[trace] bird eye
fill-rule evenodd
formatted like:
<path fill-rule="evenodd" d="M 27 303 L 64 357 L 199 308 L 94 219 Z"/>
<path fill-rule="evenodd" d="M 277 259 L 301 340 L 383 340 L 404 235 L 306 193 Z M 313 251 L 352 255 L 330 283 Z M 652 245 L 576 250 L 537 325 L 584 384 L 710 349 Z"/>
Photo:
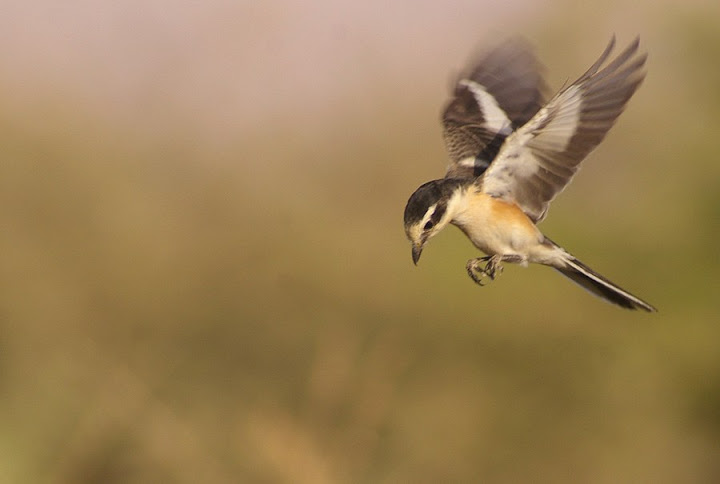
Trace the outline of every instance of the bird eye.
<path fill-rule="evenodd" d="M 432 228 L 434 225 L 433 221 L 428 221 L 424 226 L 424 230 L 426 231 L 432 229 Z"/>

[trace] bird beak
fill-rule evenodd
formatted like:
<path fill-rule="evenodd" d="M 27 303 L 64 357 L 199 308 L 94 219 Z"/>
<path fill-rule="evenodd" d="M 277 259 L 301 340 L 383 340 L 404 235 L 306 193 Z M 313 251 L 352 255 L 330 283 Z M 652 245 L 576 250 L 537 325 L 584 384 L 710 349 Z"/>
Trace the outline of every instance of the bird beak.
<path fill-rule="evenodd" d="M 423 245 L 421 244 L 413 244 L 412 249 L 412 258 L 415 265 L 417 265 L 417 264 L 419 260 L 423 249 Z"/>

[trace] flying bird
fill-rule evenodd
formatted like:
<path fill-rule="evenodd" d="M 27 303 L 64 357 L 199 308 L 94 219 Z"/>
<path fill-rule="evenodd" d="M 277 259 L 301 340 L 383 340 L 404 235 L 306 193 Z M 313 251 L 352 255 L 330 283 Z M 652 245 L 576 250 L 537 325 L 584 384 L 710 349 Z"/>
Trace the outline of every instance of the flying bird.
<path fill-rule="evenodd" d="M 466 267 L 468 275 L 481 286 L 501 274 L 504 261 L 525 266 L 533 262 L 551 267 L 592 293 L 623 308 L 656 311 L 653 306 L 623 289 L 590 268 L 543 234 L 536 226 L 545 218 L 550 203 L 570 182 L 583 159 L 601 142 L 645 77 L 646 54 L 639 51 L 639 38 L 635 40 L 613 59 L 609 60 L 615 45 L 614 36 L 597 61 L 578 79 L 562 89 L 546 102 L 546 86 L 540 73 L 541 67 L 529 45 L 518 39 L 501 44 L 479 58 L 455 84 L 454 93 L 442 116 L 445 143 L 451 160 L 445 177 L 422 184 L 410 197 L 404 211 L 404 230 L 412 245 L 412 260 L 417 265 L 425 244 L 449 224 L 459 227 L 478 249 L 488 256 L 468 260 Z"/>

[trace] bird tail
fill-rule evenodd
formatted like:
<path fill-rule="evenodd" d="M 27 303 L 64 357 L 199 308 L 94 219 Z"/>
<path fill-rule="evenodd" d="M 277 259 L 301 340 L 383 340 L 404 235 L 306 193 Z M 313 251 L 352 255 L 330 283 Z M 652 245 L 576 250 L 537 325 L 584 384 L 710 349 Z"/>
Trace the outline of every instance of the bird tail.
<path fill-rule="evenodd" d="M 613 283 L 603 276 L 596 272 L 567 252 L 549 238 L 545 237 L 544 245 L 556 250 L 559 256 L 550 266 L 583 288 L 595 295 L 611 303 L 627 309 L 642 309 L 648 312 L 657 312 L 656 308 Z"/>
<path fill-rule="evenodd" d="M 556 270 L 590 292 L 611 303 L 631 310 L 642 309 L 649 312 L 657 312 L 656 308 L 613 283 L 584 264 L 572 256 L 568 254 L 568 258 L 564 258 L 564 266 L 553 266 Z"/>

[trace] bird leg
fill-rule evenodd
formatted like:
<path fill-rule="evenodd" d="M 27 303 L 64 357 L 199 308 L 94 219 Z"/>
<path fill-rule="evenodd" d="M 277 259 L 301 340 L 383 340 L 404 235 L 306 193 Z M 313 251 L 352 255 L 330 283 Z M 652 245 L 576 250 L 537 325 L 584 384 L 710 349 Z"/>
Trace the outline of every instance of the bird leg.
<path fill-rule="evenodd" d="M 469 260 L 466 265 L 466 269 L 472 280 L 480 286 L 484 286 L 483 278 L 488 277 L 493 280 L 502 273 L 503 269 L 502 262 L 509 262 L 520 263 L 524 260 L 522 256 L 514 254 L 496 255 L 483 257 Z M 480 267 L 483 262 L 486 263 L 484 267 Z"/>
<path fill-rule="evenodd" d="M 494 280 L 497 269 L 494 264 L 491 266 L 493 257 L 497 256 L 487 256 L 485 257 L 477 258 L 468 260 L 466 267 L 468 274 L 473 281 L 480 286 L 484 286 L 483 278 L 488 277 L 492 280 Z M 485 262 L 487 262 L 484 267 L 480 266 Z"/>

